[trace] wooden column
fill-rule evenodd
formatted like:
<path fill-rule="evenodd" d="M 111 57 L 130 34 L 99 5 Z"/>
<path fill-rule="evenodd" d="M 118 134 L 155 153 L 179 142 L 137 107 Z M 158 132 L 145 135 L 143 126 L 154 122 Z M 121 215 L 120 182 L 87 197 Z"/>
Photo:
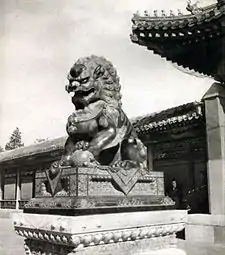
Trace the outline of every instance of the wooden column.
<path fill-rule="evenodd" d="M 207 139 L 208 155 L 208 163 L 207 165 L 208 175 L 209 205 L 211 214 L 216 214 L 225 215 L 225 90 L 224 86 L 219 83 L 214 83 L 203 97 L 204 102 L 205 106 L 206 128 Z"/>
<path fill-rule="evenodd" d="M 16 179 L 16 210 L 20 209 L 19 208 L 19 201 L 21 197 L 21 189 L 20 176 L 20 172 L 19 168 L 17 168 Z"/>
<path fill-rule="evenodd" d="M 0 200 L 4 199 L 3 198 L 3 175 L 2 177 L 3 173 L 0 169 Z"/>
<path fill-rule="evenodd" d="M 153 144 L 148 144 L 147 147 L 147 162 L 149 171 L 153 171 Z"/>
<path fill-rule="evenodd" d="M 36 169 L 33 170 L 33 175 L 32 188 L 32 198 L 36 197 L 35 196 L 35 186 L 36 182 L 35 179 L 36 173 Z"/>
<path fill-rule="evenodd" d="M 4 175 L 3 177 L 4 171 L 0 170 L 0 200 L 3 200 L 4 184 L 3 181 L 4 183 Z M 2 205 L 0 202 L 0 207 L 1 209 Z"/>
<path fill-rule="evenodd" d="M 189 155 L 188 156 L 189 168 L 189 172 L 191 179 L 192 180 L 188 180 L 192 182 L 190 183 L 189 181 L 188 189 L 192 189 L 195 188 L 196 184 L 195 175 L 195 164 L 193 150 L 190 144 L 189 143 L 189 147 L 188 151 Z"/>

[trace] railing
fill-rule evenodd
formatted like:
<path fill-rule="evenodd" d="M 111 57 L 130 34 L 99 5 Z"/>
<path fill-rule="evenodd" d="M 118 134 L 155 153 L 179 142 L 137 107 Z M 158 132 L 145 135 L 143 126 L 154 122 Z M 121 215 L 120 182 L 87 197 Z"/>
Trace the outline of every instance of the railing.
<path fill-rule="evenodd" d="M 0 208 L 3 209 L 16 209 L 16 200 L 1 200 L 0 203 Z"/>
<path fill-rule="evenodd" d="M 19 203 L 19 209 L 23 209 L 25 205 L 28 201 L 29 200 L 20 200 Z"/>
<path fill-rule="evenodd" d="M 16 209 L 16 200 L 0 200 L 0 209 Z M 23 209 L 25 204 L 29 201 L 27 200 L 20 200 L 18 201 L 19 203 L 19 209 Z"/>

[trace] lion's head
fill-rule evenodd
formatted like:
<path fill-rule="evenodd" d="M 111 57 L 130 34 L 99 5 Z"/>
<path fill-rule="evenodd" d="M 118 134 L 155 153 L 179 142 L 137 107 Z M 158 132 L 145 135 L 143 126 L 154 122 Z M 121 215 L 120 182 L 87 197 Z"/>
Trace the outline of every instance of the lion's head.
<path fill-rule="evenodd" d="M 120 91 L 121 87 L 119 83 L 119 78 L 116 71 L 111 62 L 102 57 L 91 55 L 90 57 L 86 57 L 78 59 L 71 69 L 67 77 L 69 81 L 69 85 L 66 86 L 67 93 L 74 92 L 74 97 L 73 95 L 72 101 L 75 106 L 77 110 L 82 109 L 86 106 L 99 100 L 102 100 L 116 107 L 121 107 L 121 96 Z"/>

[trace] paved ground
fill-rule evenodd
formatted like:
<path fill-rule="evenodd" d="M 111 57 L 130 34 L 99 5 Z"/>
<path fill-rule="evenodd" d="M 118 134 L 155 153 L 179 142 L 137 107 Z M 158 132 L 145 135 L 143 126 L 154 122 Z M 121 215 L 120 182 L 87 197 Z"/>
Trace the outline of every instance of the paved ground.
<path fill-rule="evenodd" d="M 211 245 L 207 243 L 200 243 L 188 242 L 183 240 L 179 240 L 178 245 L 178 247 L 186 251 L 187 255 L 225 255 L 225 245 L 217 244 Z"/>
<path fill-rule="evenodd" d="M 23 238 L 22 238 L 15 234 L 15 233 L 13 230 L 13 224 L 11 219 L 7 218 L 0 218 L 0 255 L 25 255 L 25 253 L 23 249 Z"/>
<path fill-rule="evenodd" d="M 22 238 L 15 234 L 15 233 L 13 230 L 13 225 L 11 219 L 0 219 L 0 255 L 23 255 L 25 254 L 23 248 L 23 238 Z"/>

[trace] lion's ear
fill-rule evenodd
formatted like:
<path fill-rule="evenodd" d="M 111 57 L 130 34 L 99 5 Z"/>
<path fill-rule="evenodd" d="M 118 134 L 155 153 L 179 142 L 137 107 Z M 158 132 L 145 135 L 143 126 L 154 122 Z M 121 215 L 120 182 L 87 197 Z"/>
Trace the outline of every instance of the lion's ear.
<path fill-rule="evenodd" d="M 96 80 L 97 79 L 103 75 L 105 71 L 105 69 L 100 65 L 98 65 L 94 71 L 93 76 Z"/>

